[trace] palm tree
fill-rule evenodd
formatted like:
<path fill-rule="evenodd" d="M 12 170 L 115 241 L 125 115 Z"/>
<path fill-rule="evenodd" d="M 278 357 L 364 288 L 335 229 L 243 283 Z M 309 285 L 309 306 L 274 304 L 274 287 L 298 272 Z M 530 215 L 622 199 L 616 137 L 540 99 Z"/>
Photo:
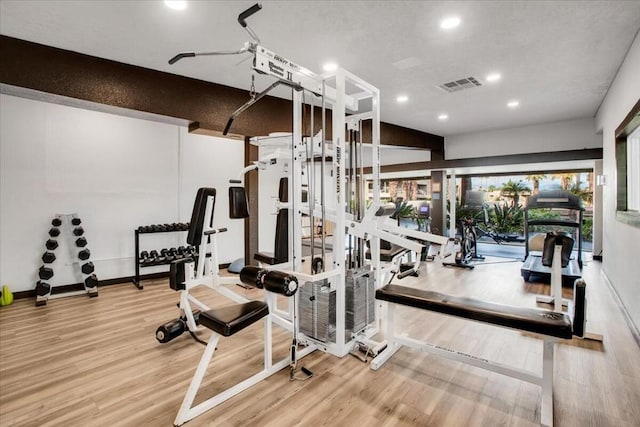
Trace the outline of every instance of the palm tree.
<path fill-rule="evenodd" d="M 547 178 L 547 174 L 530 174 L 532 175 L 527 175 L 526 178 L 527 180 L 532 182 L 533 184 L 533 193 L 534 195 L 539 193 L 539 187 L 540 181 L 541 181 Z"/>
<path fill-rule="evenodd" d="M 512 199 L 512 206 L 517 206 L 519 201 L 519 197 L 526 193 L 530 193 L 530 188 L 526 184 L 521 181 L 516 182 L 510 179 L 507 183 L 504 183 L 501 189 L 501 195 Z"/>
<path fill-rule="evenodd" d="M 571 182 L 574 178 L 575 174 L 571 173 L 561 173 L 557 174 L 551 174 L 552 178 L 561 180 L 561 186 L 562 190 L 566 191 L 569 189 Z"/>

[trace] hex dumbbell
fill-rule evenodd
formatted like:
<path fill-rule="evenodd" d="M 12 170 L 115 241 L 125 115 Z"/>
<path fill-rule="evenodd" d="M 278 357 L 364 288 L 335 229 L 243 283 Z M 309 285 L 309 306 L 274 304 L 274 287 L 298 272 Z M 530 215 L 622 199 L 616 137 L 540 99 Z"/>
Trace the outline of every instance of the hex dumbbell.
<path fill-rule="evenodd" d="M 54 262 L 56 258 L 55 254 L 52 252 L 51 252 L 48 251 L 43 254 L 42 259 L 45 264 L 50 264 Z"/>
<path fill-rule="evenodd" d="M 38 281 L 36 284 L 36 295 L 39 296 L 43 297 L 51 293 L 51 285 L 43 281 Z"/>
<path fill-rule="evenodd" d="M 52 239 L 48 239 L 45 245 L 48 250 L 54 250 L 58 247 L 58 243 L 57 240 Z"/>
<path fill-rule="evenodd" d="M 39 270 L 39 278 L 43 280 L 47 280 L 51 279 L 54 275 L 53 269 L 49 268 L 50 267 L 41 266 Z"/>
<path fill-rule="evenodd" d="M 82 273 L 86 274 L 90 274 L 93 273 L 95 268 L 93 263 L 90 261 L 86 263 L 84 263 L 81 267 L 81 269 Z"/>
<path fill-rule="evenodd" d="M 84 230 L 83 227 L 79 226 L 81 227 L 75 227 L 73 230 L 73 234 L 76 236 L 82 236 L 84 234 Z"/>
<path fill-rule="evenodd" d="M 81 237 L 77 239 L 76 240 L 75 242 L 78 247 L 84 247 L 87 245 L 87 241 L 86 238 L 82 237 Z"/>
<path fill-rule="evenodd" d="M 56 237 L 60 235 L 60 229 L 56 227 L 52 227 L 48 232 L 51 237 Z"/>
<path fill-rule="evenodd" d="M 90 258 L 90 250 L 87 248 L 84 249 L 78 252 L 78 258 L 81 260 L 86 260 Z"/>
<path fill-rule="evenodd" d="M 91 274 L 85 279 L 84 283 L 87 288 L 95 288 L 98 284 L 98 280 L 95 274 Z"/>
<path fill-rule="evenodd" d="M 82 222 L 80 218 L 76 217 L 74 217 L 73 219 L 72 217 L 71 223 L 75 226 L 77 226 L 81 224 Z"/>

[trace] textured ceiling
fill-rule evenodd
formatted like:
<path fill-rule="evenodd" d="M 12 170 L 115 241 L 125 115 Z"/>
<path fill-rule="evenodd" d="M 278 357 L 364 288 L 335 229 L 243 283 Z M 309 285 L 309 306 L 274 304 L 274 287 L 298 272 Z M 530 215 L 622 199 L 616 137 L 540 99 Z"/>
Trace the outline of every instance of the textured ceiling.
<path fill-rule="evenodd" d="M 381 89 L 383 121 L 443 135 L 548 122 L 594 115 L 640 26 L 640 1 L 550 1 L 416 2 L 394 1 L 263 1 L 263 10 L 247 20 L 267 48 L 318 73 L 325 61 L 332 60 Z M 160 1 L 19 1 L 1 0 L 0 5 L 0 32 L 5 35 L 136 65 L 246 89 L 250 86 L 250 61 L 241 62 L 241 57 L 206 57 L 184 60 L 170 67 L 166 61 L 177 52 L 238 49 L 249 37 L 236 21 L 238 13 L 252 5 L 255 1 L 191 1 L 185 11 L 172 11 Z M 480 87 L 449 94 L 435 87 L 440 84 L 471 75 L 486 84 Z M 459 15 L 463 23 L 455 30 L 443 31 L 438 22 L 449 14 Z M 484 82 L 489 72 L 500 72 L 503 77 L 497 84 Z M 520 106 L 513 110 L 506 108 L 506 101 L 518 98 Z M 266 86 L 270 79 L 259 77 L 256 84 L 258 91 Z M 398 94 L 407 94 L 410 101 L 399 105 L 395 99 Z M 450 115 L 445 123 L 436 118 L 441 112 Z"/>

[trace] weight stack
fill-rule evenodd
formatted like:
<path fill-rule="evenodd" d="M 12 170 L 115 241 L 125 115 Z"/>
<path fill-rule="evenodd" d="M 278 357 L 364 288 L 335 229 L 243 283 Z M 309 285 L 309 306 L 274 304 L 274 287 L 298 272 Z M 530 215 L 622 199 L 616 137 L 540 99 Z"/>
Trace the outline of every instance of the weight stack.
<path fill-rule="evenodd" d="M 335 290 L 331 290 L 328 280 L 322 280 L 317 282 L 307 282 L 299 288 L 299 323 L 301 332 L 310 337 L 323 342 L 335 342 L 336 324 L 336 294 Z"/>
<path fill-rule="evenodd" d="M 355 334 L 361 331 L 368 325 L 375 321 L 375 280 L 372 276 L 370 266 L 359 268 L 346 271 L 346 281 L 345 285 L 346 297 L 345 305 L 346 313 L 345 323 L 346 335 L 346 340 L 350 339 L 352 333 Z"/>

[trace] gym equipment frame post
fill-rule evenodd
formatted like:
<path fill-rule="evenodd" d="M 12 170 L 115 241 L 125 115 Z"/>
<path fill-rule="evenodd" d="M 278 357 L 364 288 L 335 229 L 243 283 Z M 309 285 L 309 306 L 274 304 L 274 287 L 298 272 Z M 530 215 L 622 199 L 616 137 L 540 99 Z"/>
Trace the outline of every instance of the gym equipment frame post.
<path fill-rule="evenodd" d="M 549 304 L 553 305 L 553 312 L 563 313 L 563 307 L 567 307 L 568 312 L 574 312 L 573 301 L 562 297 L 562 266 L 561 268 L 562 249 L 562 245 L 554 245 L 554 249 L 551 268 L 550 292 L 550 296 L 542 295 L 536 296 L 536 303 Z M 603 342 L 603 334 L 596 333 L 592 332 L 584 331 L 582 336 L 579 338 L 592 341 Z M 587 323 L 585 318 L 585 327 Z"/>

